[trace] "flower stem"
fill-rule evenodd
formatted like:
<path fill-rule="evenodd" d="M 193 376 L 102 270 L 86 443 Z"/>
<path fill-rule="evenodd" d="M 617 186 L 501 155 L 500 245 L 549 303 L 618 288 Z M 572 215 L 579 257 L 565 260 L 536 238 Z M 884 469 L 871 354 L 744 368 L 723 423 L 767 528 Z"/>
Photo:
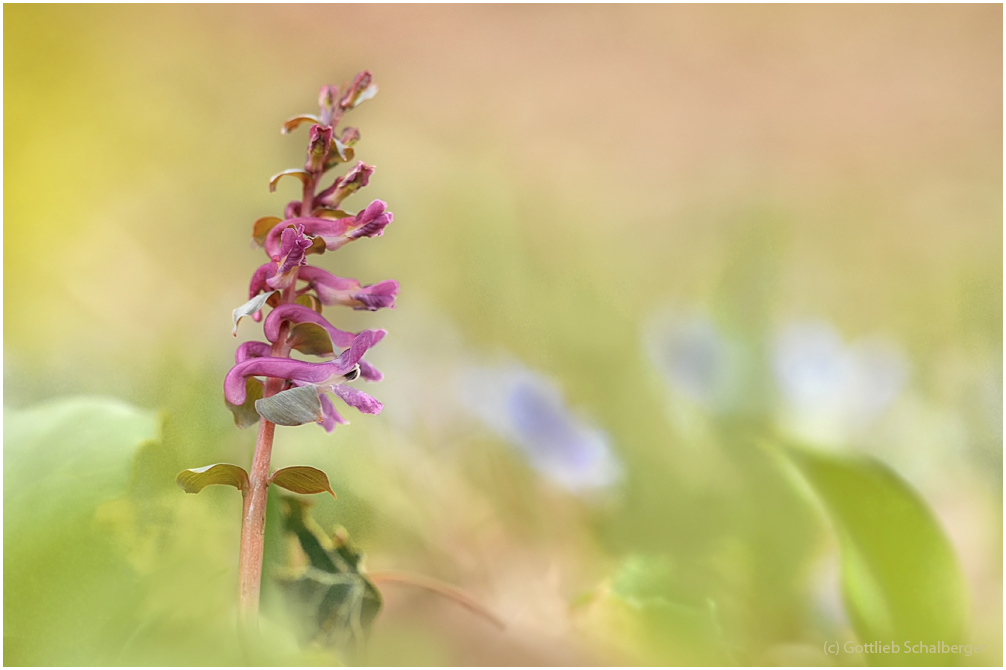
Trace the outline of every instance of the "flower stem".
<path fill-rule="evenodd" d="M 275 428 L 272 422 L 262 419 L 260 425 L 249 481 L 249 489 L 243 492 L 243 512 L 239 558 L 239 609 L 242 623 L 255 625 L 258 617 L 264 545 L 264 537 L 271 457 Z M 267 388 L 275 382 L 282 381 L 269 378 L 266 384 Z M 267 390 L 266 395 L 273 395 Z"/>

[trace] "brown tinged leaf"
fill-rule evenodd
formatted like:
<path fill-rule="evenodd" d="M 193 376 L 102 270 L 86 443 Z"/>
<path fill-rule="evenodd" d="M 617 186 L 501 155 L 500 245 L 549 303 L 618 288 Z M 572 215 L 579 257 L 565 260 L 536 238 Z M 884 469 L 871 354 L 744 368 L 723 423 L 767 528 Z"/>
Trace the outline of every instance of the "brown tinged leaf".
<path fill-rule="evenodd" d="M 244 469 L 236 465 L 223 463 L 206 466 L 182 471 L 176 477 L 176 482 L 186 493 L 198 493 L 207 486 L 214 485 L 226 485 L 233 486 L 239 490 L 243 491 L 247 490 L 249 483 L 248 475 Z"/>
<path fill-rule="evenodd" d="M 288 134 L 304 123 L 312 123 L 321 125 L 321 119 L 315 115 L 307 114 L 302 114 L 290 118 L 285 121 L 281 129 L 281 134 Z"/>
<path fill-rule="evenodd" d="M 319 469 L 307 466 L 292 466 L 275 471 L 271 477 L 270 483 L 295 493 L 306 494 L 314 494 L 328 492 L 336 499 L 336 494 L 332 489 L 327 475 Z"/>
<path fill-rule="evenodd" d="M 303 169 L 297 168 L 291 168 L 276 174 L 271 177 L 269 183 L 269 188 L 270 192 L 275 192 L 278 183 L 281 178 L 285 176 L 296 176 L 303 184 L 310 178 L 310 174 Z"/>
<path fill-rule="evenodd" d="M 308 355 L 325 356 L 334 354 L 334 346 L 331 339 L 331 335 L 319 324 L 308 322 L 294 324 L 288 335 L 288 342 L 295 350 Z"/>
<path fill-rule="evenodd" d="M 264 397 L 264 387 L 261 381 L 253 377 L 246 378 L 246 401 L 240 406 L 232 404 L 225 399 L 225 403 L 227 407 L 232 413 L 234 417 L 235 425 L 240 429 L 248 428 L 258 422 L 260 416 L 255 407 L 255 402 Z"/>
<path fill-rule="evenodd" d="M 305 306 L 319 313 L 322 313 L 322 304 L 318 298 L 312 294 L 306 293 L 299 296 L 295 299 L 295 303 Z"/>
<path fill-rule="evenodd" d="M 281 218 L 273 216 L 268 216 L 257 219 L 253 225 L 253 239 L 257 246 L 262 247 L 266 237 L 270 230 L 283 221 Z"/>
<path fill-rule="evenodd" d="M 340 209 L 333 209 L 325 207 L 318 207 L 313 210 L 312 215 L 316 217 L 336 220 L 351 217 L 352 215 Z"/>
<path fill-rule="evenodd" d="M 331 153 L 325 163 L 324 168 L 326 171 L 342 163 L 348 163 L 355 159 L 355 151 L 352 147 L 344 146 L 337 140 L 332 140 L 336 151 Z"/>

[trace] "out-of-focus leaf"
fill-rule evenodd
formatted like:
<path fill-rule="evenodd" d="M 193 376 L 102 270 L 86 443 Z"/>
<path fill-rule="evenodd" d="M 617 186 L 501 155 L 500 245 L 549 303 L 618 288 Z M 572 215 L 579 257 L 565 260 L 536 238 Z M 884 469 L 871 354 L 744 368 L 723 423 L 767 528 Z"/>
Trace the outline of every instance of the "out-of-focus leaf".
<path fill-rule="evenodd" d="M 334 354 L 334 346 L 329 333 L 319 324 L 308 322 L 304 322 L 293 325 L 288 336 L 288 341 L 294 349 L 304 354 L 320 356 L 330 355 Z"/>
<path fill-rule="evenodd" d="M 332 489 L 327 475 L 321 470 L 307 466 L 291 466 L 276 471 L 272 476 L 271 483 L 295 493 L 312 494 L 328 492 L 335 498 L 336 494 Z"/>
<path fill-rule="evenodd" d="M 225 399 L 225 403 L 228 409 L 232 412 L 236 426 L 241 429 L 249 427 L 258 422 L 260 416 L 256 408 L 255 403 L 264 396 L 264 387 L 261 381 L 253 377 L 248 377 L 246 380 L 246 401 L 240 406 L 234 405 Z"/>
<path fill-rule="evenodd" d="M 963 634 L 968 607 L 965 592 L 965 582 L 952 547 L 933 515 L 916 492 L 894 472 L 880 462 L 866 456 L 848 456 L 822 453 L 788 445 L 781 450 L 783 456 L 805 480 L 822 504 L 839 540 L 844 597 L 850 618 L 857 633 L 864 642 L 895 640 L 901 645 L 906 639 L 935 646 L 941 640 L 953 645 Z M 872 664 L 938 663 L 945 664 L 954 661 L 951 655 L 866 654 Z"/>
<path fill-rule="evenodd" d="M 327 537 L 308 514 L 306 503 L 292 498 L 284 498 L 284 518 L 286 531 L 295 535 L 308 564 L 281 577 L 292 611 L 301 624 L 299 628 L 306 641 L 357 650 L 364 641 L 371 625 L 382 605 L 381 593 L 362 572 L 363 554 L 355 549 L 343 529 L 333 538 Z"/>
<path fill-rule="evenodd" d="M 320 118 L 314 115 L 308 114 L 302 114 L 290 118 L 285 121 L 281 129 L 281 134 L 288 134 L 304 123 L 322 124 Z"/>
<path fill-rule="evenodd" d="M 4 437 L 4 539 L 8 547 L 16 545 L 20 533 L 48 529 L 56 522 L 79 522 L 82 516 L 91 517 L 98 504 L 124 493 L 130 480 L 134 455 L 141 444 L 157 439 L 159 435 L 159 420 L 155 412 L 137 408 L 114 398 L 77 397 L 52 400 L 26 409 L 5 408 L 3 417 Z"/>
<path fill-rule="evenodd" d="M 274 192 L 280 179 L 285 176 L 293 176 L 298 178 L 304 184 L 310 177 L 309 173 L 302 169 L 296 168 L 291 168 L 278 173 L 271 177 L 269 183 L 269 188 L 270 192 Z"/>
<path fill-rule="evenodd" d="M 722 665 L 734 663 L 718 619 L 715 601 L 695 590 L 690 581 L 678 573 L 669 559 L 655 556 L 633 556 L 626 559 L 607 584 L 603 585 L 593 596 L 582 598 L 577 608 L 579 618 L 593 628 L 618 627 L 633 643 L 633 653 L 639 654 L 641 663 L 675 665 Z M 605 637 L 609 631 L 592 631 Z"/>
<path fill-rule="evenodd" d="M 251 315 L 260 310 L 271 296 L 278 291 L 271 291 L 266 293 L 260 293 L 241 306 L 233 310 L 233 316 L 234 326 L 231 334 L 236 335 L 239 322 L 243 317 Z"/>
<path fill-rule="evenodd" d="M 296 303 L 310 308 L 319 313 L 322 311 L 322 304 L 318 298 L 314 294 L 305 293 L 295 299 Z"/>
<path fill-rule="evenodd" d="M 281 218 L 273 216 L 268 216 L 257 219 L 253 225 L 253 241 L 260 247 L 264 244 L 266 237 L 270 230 L 283 221 Z"/>
<path fill-rule="evenodd" d="M 176 483 L 187 493 L 198 493 L 207 486 L 214 485 L 230 485 L 242 491 L 246 490 L 249 484 L 248 476 L 245 470 L 237 465 L 223 463 L 219 463 L 203 467 L 185 470 L 179 473 L 176 478 Z"/>
<path fill-rule="evenodd" d="M 266 398 L 260 399 L 255 402 L 255 408 L 262 417 L 278 425 L 287 426 L 294 426 L 321 421 L 323 417 L 317 390 L 314 385 L 308 384 L 303 386 L 295 387 Z"/>

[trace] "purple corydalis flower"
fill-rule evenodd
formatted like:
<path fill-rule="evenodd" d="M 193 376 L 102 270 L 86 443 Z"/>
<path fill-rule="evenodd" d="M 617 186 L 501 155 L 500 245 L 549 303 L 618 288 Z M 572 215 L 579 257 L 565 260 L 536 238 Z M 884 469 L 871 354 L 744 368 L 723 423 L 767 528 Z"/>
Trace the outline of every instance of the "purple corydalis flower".
<path fill-rule="evenodd" d="M 304 226 L 298 225 L 292 227 L 288 227 L 283 230 L 281 236 L 281 245 L 279 265 L 273 276 L 265 280 L 266 285 L 272 289 L 284 289 L 292 284 L 296 276 L 296 269 L 301 266 L 306 265 L 306 252 L 312 245 L 312 241 L 304 236 Z"/>
<path fill-rule="evenodd" d="M 394 309 L 394 302 L 399 290 L 399 283 L 394 280 L 386 280 L 373 285 L 362 286 L 358 280 L 338 277 L 316 267 L 306 267 L 301 270 L 299 279 L 309 284 L 304 290 L 314 289 L 322 305 L 333 305 L 337 304 L 352 307 L 357 310 L 365 310 L 374 311 L 381 308 Z"/>
<path fill-rule="evenodd" d="M 321 237 L 328 251 L 333 251 L 356 239 L 363 237 L 379 237 L 383 235 L 384 228 L 393 221 L 393 214 L 386 211 L 386 204 L 380 200 L 376 200 L 357 215 L 338 219 L 329 219 L 317 217 L 299 217 L 287 220 L 277 225 L 266 235 L 264 246 L 268 255 L 277 262 L 282 258 L 281 235 L 285 227 L 303 225 L 306 237 Z"/>
<path fill-rule="evenodd" d="M 331 127 L 323 127 L 317 124 L 311 127 L 309 139 L 308 158 L 304 168 L 309 172 L 318 173 L 322 171 L 332 142 L 332 137 L 333 131 Z"/>
<path fill-rule="evenodd" d="M 342 200 L 361 188 L 367 186 L 375 168 L 360 161 L 354 168 L 343 177 L 338 179 L 327 189 L 317 196 L 316 202 L 329 207 L 338 207 Z"/>
<path fill-rule="evenodd" d="M 234 366 L 228 373 L 225 379 L 225 399 L 236 407 L 242 405 L 246 399 L 245 378 L 252 376 L 263 376 L 284 379 L 289 381 L 324 385 L 344 381 L 339 379 L 354 369 L 367 350 L 384 335 L 372 331 L 363 331 L 355 339 L 352 346 L 344 351 L 334 361 L 314 363 L 285 358 L 268 356 L 247 358 Z"/>
<path fill-rule="evenodd" d="M 350 347 L 359 335 L 343 331 L 331 325 L 323 315 L 308 307 L 297 304 L 284 304 L 275 308 L 266 319 L 263 328 L 266 337 L 271 343 L 278 340 L 282 323 L 288 321 L 295 324 L 305 322 L 314 323 L 321 326 L 327 331 L 336 347 Z M 383 329 L 372 331 L 375 335 L 374 344 L 380 341 L 386 333 Z"/>

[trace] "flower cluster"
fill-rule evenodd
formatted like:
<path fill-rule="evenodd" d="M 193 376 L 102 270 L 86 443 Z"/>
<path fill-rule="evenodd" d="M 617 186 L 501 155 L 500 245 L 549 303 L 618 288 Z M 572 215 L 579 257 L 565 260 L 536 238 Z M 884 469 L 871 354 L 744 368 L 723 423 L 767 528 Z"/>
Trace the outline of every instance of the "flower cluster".
<path fill-rule="evenodd" d="M 237 348 L 236 363 L 227 375 L 224 384 L 225 400 L 240 428 L 253 424 L 260 416 L 280 425 L 295 425 L 315 421 L 329 431 L 344 420 L 330 400 L 330 393 L 362 412 L 375 415 L 383 409 L 380 401 L 347 384 L 356 380 L 379 381 L 383 375 L 363 357 L 385 336 L 385 330 L 366 330 L 355 334 L 335 328 L 321 313 L 324 306 L 341 305 L 360 310 L 393 309 L 400 285 L 392 279 L 367 286 L 308 264 L 308 256 L 333 251 L 357 239 L 381 236 L 393 217 L 382 200 L 376 200 L 354 215 L 342 209 L 343 200 L 368 184 L 375 168 L 360 162 L 325 187 L 320 183 L 327 171 L 353 161 L 359 130 L 349 127 L 337 132 L 343 114 L 377 93 L 370 72 L 362 72 L 342 88 L 323 86 L 319 98 L 320 114 L 294 116 L 282 126 L 285 134 L 305 123 L 311 123 L 305 166 L 276 174 L 269 183 L 272 191 L 283 176 L 297 177 L 303 184 L 303 197 L 287 204 L 283 217 L 264 217 L 253 224 L 253 241 L 264 250 L 269 260 L 254 271 L 249 288 L 249 302 L 234 311 L 235 332 L 241 318 L 248 315 L 261 322 L 263 307 L 272 308 L 262 325 L 265 341 L 247 341 Z M 313 362 L 290 358 L 293 351 L 321 359 Z"/>

